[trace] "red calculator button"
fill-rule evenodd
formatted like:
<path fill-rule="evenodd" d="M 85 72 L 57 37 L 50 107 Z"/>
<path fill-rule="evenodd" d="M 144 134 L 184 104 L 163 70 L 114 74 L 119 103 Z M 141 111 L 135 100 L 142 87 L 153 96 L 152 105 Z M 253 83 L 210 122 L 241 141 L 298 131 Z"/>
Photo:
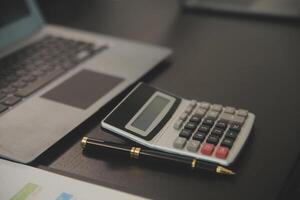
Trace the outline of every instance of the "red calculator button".
<path fill-rule="evenodd" d="M 218 148 L 215 155 L 216 155 L 216 157 L 223 159 L 225 159 L 227 157 L 229 150 L 229 148 L 221 146 L 219 147 Z"/>
<path fill-rule="evenodd" d="M 207 155 L 211 155 L 214 149 L 214 145 L 212 144 L 206 143 L 202 146 L 201 151 L 201 153 Z"/>

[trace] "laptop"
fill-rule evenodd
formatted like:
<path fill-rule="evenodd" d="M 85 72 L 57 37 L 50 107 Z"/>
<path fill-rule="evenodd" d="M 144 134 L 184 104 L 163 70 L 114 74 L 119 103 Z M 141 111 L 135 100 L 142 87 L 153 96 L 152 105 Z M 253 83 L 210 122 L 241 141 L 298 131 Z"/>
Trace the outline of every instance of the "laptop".
<path fill-rule="evenodd" d="M 168 49 L 120 39 L 59 26 L 46 24 L 41 16 L 34 0 L 9 0 L 0 2 L 0 142 L 0 157 L 23 163 L 29 163 L 39 156 L 39 155 L 88 118 L 114 97 L 170 55 L 172 51 Z"/>
<path fill-rule="evenodd" d="M 221 12 L 228 13 L 232 13 L 250 15 L 262 16 L 292 19 L 300 19 L 300 0 L 184 0 L 184 6 L 187 8 Z"/>

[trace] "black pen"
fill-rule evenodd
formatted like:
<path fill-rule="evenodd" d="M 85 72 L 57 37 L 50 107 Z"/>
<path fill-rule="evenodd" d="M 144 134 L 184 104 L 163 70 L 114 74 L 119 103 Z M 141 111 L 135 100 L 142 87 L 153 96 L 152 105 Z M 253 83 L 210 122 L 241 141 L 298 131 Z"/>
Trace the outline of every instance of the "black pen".
<path fill-rule="evenodd" d="M 156 150 L 147 149 L 143 149 L 140 147 L 132 147 L 124 145 L 91 138 L 83 137 L 82 142 L 81 140 L 81 145 L 84 150 L 97 150 L 95 151 L 101 150 L 123 154 L 128 155 L 132 158 L 139 159 L 157 160 L 161 161 L 172 162 L 186 166 L 187 166 L 193 169 L 199 169 L 208 171 L 220 174 L 232 175 L 236 174 L 233 171 L 222 166 L 212 163 L 206 162 L 196 159 L 189 157 L 178 155 L 168 153 Z"/>

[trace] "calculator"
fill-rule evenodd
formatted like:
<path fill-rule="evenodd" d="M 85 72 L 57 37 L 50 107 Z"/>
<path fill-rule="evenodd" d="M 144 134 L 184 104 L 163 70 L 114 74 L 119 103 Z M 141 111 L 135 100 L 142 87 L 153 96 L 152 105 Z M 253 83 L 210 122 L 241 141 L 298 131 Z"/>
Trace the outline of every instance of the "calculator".
<path fill-rule="evenodd" d="M 199 159 L 227 166 L 233 163 L 247 140 L 254 123 L 255 115 L 247 110 L 218 104 L 214 104 L 202 101 L 188 100 L 159 89 L 155 88 L 144 83 L 139 83 L 101 122 L 102 129 L 103 128 L 120 135 L 149 148 Z"/>

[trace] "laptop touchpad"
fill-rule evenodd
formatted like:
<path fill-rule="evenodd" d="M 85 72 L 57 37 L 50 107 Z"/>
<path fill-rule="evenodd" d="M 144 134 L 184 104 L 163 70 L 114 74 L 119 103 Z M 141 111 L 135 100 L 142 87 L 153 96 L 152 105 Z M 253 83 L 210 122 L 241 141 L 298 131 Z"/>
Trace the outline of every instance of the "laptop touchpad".
<path fill-rule="evenodd" d="M 120 83 L 124 80 L 121 78 L 88 70 L 83 70 L 81 71 L 43 95 L 42 97 L 58 102 L 79 108 L 86 109 L 95 102 L 110 91 Z"/>

